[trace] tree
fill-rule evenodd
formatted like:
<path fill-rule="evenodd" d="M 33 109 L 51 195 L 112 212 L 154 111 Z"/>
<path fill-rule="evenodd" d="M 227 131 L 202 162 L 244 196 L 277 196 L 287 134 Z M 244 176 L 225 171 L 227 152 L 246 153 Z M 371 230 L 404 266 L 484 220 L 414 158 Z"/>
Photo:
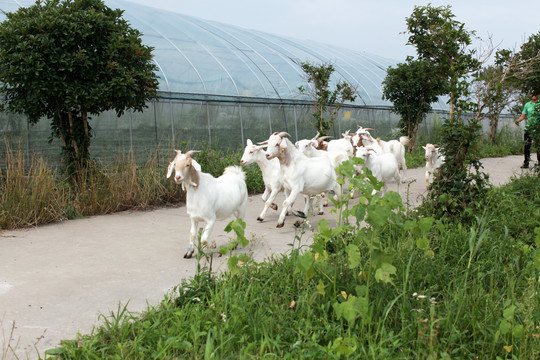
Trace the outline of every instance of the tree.
<path fill-rule="evenodd" d="M 540 31 L 539 33 L 531 35 L 527 41 L 521 46 L 521 50 L 519 53 L 519 58 L 520 62 L 516 65 L 517 69 L 512 74 L 513 77 L 520 82 L 519 86 L 522 90 L 523 93 L 528 93 L 534 89 L 540 89 Z"/>
<path fill-rule="evenodd" d="M 85 166 L 89 158 L 89 148 L 92 135 L 89 115 L 97 114 L 112 109 L 120 116 L 127 110 L 143 111 L 147 102 L 156 98 L 158 83 L 152 58 L 152 48 L 142 44 L 141 33 L 122 18 L 123 10 L 109 8 L 100 0 L 47 0 L 26 8 L 21 8 L 16 12 L 6 14 L 7 18 L 0 26 L 0 90 L 4 95 L 3 110 L 25 114 L 31 124 L 37 123 L 42 116 L 51 119 L 51 138 L 61 138 L 66 168 L 72 175 L 78 166 Z"/>
<path fill-rule="evenodd" d="M 333 124 L 338 112 L 346 101 L 354 101 L 356 97 L 355 93 L 356 89 L 346 82 L 340 81 L 336 86 L 334 90 L 330 90 L 330 78 L 335 69 L 331 64 L 312 65 L 308 62 L 303 62 L 300 64 L 306 76 L 306 81 L 312 85 L 312 91 L 310 92 L 303 86 L 298 87 L 301 93 L 310 95 L 314 101 L 314 105 L 315 111 L 313 115 L 313 124 L 317 132 L 323 135 L 328 135 L 329 131 Z M 327 111 L 329 116 L 325 118 Z M 332 110 L 328 111 L 329 106 Z"/>
<path fill-rule="evenodd" d="M 486 66 L 479 70 L 474 81 L 474 91 L 476 98 L 474 105 L 475 116 L 477 120 L 488 118 L 490 123 L 490 143 L 494 142 L 498 129 L 499 118 L 502 111 L 517 99 L 517 94 L 515 89 L 508 80 L 508 74 L 514 69 L 516 56 L 512 52 L 505 50 L 500 50 L 496 52 L 494 64 Z"/>
<path fill-rule="evenodd" d="M 434 66 L 436 75 L 445 81 L 444 94 L 448 94 L 450 107 L 449 118 L 442 126 L 442 150 L 445 156 L 445 163 L 441 166 L 438 180 L 433 182 L 428 196 L 429 212 L 436 216 L 453 216 L 460 217 L 464 220 L 471 220 L 480 203 L 479 199 L 485 195 L 489 186 L 487 175 L 480 171 L 481 166 L 478 155 L 474 153 L 474 145 L 479 139 L 481 126 L 477 117 L 467 122 L 458 115 L 475 107 L 470 98 L 470 89 L 469 76 L 480 69 L 481 61 L 475 58 L 476 51 L 467 49 L 471 44 L 474 32 L 466 30 L 464 24 L 456 20 L 449 6 L 433 7 L 428 5 L 415 8 L 411 17 L 406 19 L 409 35 L 408 42 L 416 47 L 419 60 L 426 61 Z"/>
<path fill-rule="evenodd" d="M 469 87 L 468 76 L 479 69 L 481 65 L 480 61 L 475 58 L 476 51 L 468 49 L 475 33 L 465 29 L 465 25 L 455 19 L 450 6 L 433 7 L 429 5 L 425 6 L 415 6 L 411 17 L 405 18 L 409 34 L 408 43 L 416 47 L 419 60 L 429 61 L 437 70 L 438 75 L 447 81 L 445 93 L 449 95 L 450 114 L 449 121 L 453 123 L 456 113 L 470 109 L 471 103 L 468 99 L 469 93 Z"/>
<path fill-rule="evenodd" d="M 383 82 L 383 98 L 393 102 L 393 107 L 392 111 L 400 115 L 400 120 L 398 125 L 404 134 L 408 136 L 410 140 L 408 148 L 410 153 L 415 146 L 418 129 L 419 124 L 424 120 L 427 113 L 432 109 L 431 104 L 437 100 L 438 96 L 443 93 L 445 83 L 440 77 L 436 76 L 435 69 L 430 62 L 419 60 L 415 60 L 411 57 L 407 57 L 406 62 L 398 64 L 396 68 L 388 68 L 386 77 Z"/>

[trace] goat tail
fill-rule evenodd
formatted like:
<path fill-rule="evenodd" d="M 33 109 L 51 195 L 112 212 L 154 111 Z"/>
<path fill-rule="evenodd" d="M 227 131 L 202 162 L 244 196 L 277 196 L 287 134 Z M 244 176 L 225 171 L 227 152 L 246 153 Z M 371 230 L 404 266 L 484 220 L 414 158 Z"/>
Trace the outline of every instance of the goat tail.
<path fill-rule="evenodd" d="M 410 140 L 408 136 L 401 136 L 399 139 L 399 141 L 403 146 L 407 146 L 410 142 Z"/>
<path fill-rule="evenodd" d="M 225 169 L 223 174 L 233 174 L 238 176 L 243 180 L 245 181 L 246 176 L 245 173 L 240 166 L 230 166 L 226 168 Z"/>

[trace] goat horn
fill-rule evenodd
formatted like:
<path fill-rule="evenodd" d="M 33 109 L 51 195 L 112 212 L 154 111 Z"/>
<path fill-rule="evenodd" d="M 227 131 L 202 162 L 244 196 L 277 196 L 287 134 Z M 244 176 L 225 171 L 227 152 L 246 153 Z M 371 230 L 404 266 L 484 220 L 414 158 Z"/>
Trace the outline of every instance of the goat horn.
<path fill-rule="evenodd" d="M 318 130 L 317 133 L 314 138 L 311 139 L 313 140 L 317 140 L 320 135 L 320 133 Z"/>
<path fill-rule="evenodd" d="M 200 152 L 202 151 L 195 150 L 191 150 L 189 151 L 185 154 L 189 157 L 192 157 L 190 156 L 196 153 Z"/>
<path fill-rule="evenodd" d="M 264 146 L 268 145 L 268 140 L 264 140 L 266 141 L 260 142 L 257 144 L 260 145 Z"/>
<path fill-rule="evenodd" d="M 323 136 L 317 139 L 319 142 L 320 142 L 326 139 L 331 138 L 331 136 Z"/>
<path fill-rule="evenodd" d="M 285 132 L 279 132 L 281 133 L 277 133 L 277 135 L 283 138 L 283 137 L 288 136 L 290 137 L 291 135 L 289 133 Z"/>
<path fill-rule="evenodd" d="M 375 129 L 371 128 L 365 128 L 362 130 L 368 130 L 375 131 Z"/>

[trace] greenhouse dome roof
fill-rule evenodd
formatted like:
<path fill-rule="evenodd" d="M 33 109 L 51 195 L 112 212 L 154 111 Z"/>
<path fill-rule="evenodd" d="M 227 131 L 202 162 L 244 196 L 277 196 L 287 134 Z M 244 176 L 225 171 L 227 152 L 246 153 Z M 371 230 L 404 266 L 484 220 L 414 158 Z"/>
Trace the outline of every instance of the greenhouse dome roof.
<path fill-rule="evenodd" d="M 289 101 L 310 99 L 298 91 L 299 86 L 307 86 L 300 63 L 305 61 L 315 64 L 325 63 L 334 65 L 333 83 L 344 80 L 357 89 L 356 106 L 391 106 L 392 104 L 382 99 L 382 83 L 388 67 L 396 65 L 398 61 L 331 45 L 289 38 L 197 18 L 121 0 L 104 0 L 108 7 L 124 9 L 124 17 L 132 26 L 142 32 L 144 44 L 154 47 L 154 60 L 159 69 L 160 91 L 173 94 L 177 97 L 212 99 L 227 98 Z M 0 9 L 5 12 L 15 11 L 20 6 L 32 6 L 35 0 L 0 0 Z M 0 20 L 6 19 L 2 13 Z"/>

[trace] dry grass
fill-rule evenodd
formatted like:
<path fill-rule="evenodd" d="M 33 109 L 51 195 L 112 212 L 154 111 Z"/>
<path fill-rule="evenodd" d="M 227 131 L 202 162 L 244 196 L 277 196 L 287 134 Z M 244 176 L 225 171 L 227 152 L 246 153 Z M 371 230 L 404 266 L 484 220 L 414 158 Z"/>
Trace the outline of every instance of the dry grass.
<path fill-rule="evenodd" d="M 85 169 L 80 169 L 77 183 L 73 185 L 65 178 L 49 167 L 41 158 L 32 157 L 29 163 L 25 160 L 24 151 L 19 149 L 14 151 L 6 144 L 6 170 L 0 173 L 0 229 L 14 229 L 79 217 L 106 214 L 129 209 L 146 209 L 154 206 L 181 202 L 186 198 L 180 187 L 165 178 L 165 170 L 159 166 L 155 156 L 148 159 L 144 165 L 139 166 L 128 156 L 121 156 L 114 164 L 107 166 L 92 165 Z"/>

